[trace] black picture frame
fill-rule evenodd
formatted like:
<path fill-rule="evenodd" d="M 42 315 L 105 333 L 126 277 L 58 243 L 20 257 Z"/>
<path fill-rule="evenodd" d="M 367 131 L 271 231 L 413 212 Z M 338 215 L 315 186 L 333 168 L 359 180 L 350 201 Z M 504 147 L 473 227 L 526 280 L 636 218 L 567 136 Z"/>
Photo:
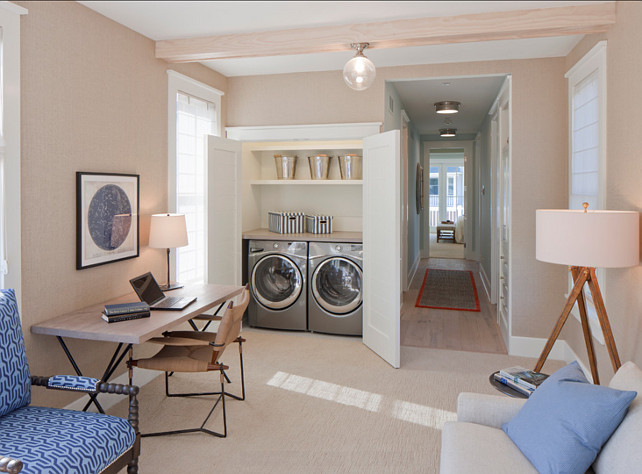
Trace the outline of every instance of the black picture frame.
<path fill-rule="evenodd" d="M 76 270 L 84 269 L 137 257 L 139 256 L 139 175 L 135 174 L 101 173 L 95 172 L 76 172 Z"/>

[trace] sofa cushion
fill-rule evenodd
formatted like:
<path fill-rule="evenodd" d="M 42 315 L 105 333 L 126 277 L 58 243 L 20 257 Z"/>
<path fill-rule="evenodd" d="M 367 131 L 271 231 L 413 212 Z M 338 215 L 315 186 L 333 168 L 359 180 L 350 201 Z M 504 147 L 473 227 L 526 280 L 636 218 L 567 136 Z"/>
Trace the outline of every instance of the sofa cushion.
<path fill-rule="evenodd" d="M 622 391 L 595 385 L 588 382 L 576 361 L 553 374 L 532 394 L 518 414 L 510 421 L 503 425 L 503 429 L 540 473 L 583 473 L 591 466 L 602 446 L 618 426 L 626 414 L 628 406 L 636 395 L 634 391 Z"/>
<path fill-rule="evenodd" d="M 440 474 L 458 473 L 478 473 L 511 474 L 517 473 L 526 474 L 530 473 L 537 474 L 537 470 L 533 467 L 504 432 L 498 429 L 483 425 L 458 421 L 445 423 L 442 433 L 441 462 Z"/>
<path fill-rule="evenodd" d="M 606 473 L 630 473 L 638 471 L 642 465 L 642 450 L 632 447 L 642 439 L 642 391 L 642 371 L 632 362 L 626 362 L 617 372 L 609 384 L 611 388 L 622 390 L 635 390 L 638 394 L 629 407 L 627 415 L 600 452 L 593 467 L 597 474 Z"/>
<path fill-rule="evenodd" d="M 19 314 L 14 289 L 1 289 L 0 294 L 0 416 L 10 412 L 18 408 L 29 404 L 31 391 L 30 375 L 28 366 Z"/>
<path fill-rule="evenodd" d="M 87 474 L 100 472 L 131 447 L 135 439 L 135 432 L 127 420 L 115 416 L 59 409 L 28 406 L 20 408 L 0 418 L 0 443 L 2 454 L 22 461 L 24 465 L 23 472 L 30 473 L 66 474 L 71 473 Z"/>

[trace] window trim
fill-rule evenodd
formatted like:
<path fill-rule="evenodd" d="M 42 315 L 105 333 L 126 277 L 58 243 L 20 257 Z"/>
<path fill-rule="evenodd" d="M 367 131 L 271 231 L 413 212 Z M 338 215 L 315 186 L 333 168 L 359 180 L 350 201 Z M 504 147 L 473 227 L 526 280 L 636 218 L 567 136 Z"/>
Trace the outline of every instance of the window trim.
<path fill-rule="evenodd" d="M 572 140 L 573 130 L 573 93 L 575 87 L 590 75 L 597 71 L 598 87 L 598 102 L 599 106 L 598 117 L 598 193 L 597 200 L 599 209 L 606 209 L 606 175 L 607 125 L 607 41 L 600 41 L 573 66 L 564 76 L 568 81 L 568 144 L 569 148 L 568 169 L 568 191 L 569 209 L 572 189 L 572 150 L 573 144 Z M 605 344 L 603 332 L 597 318 L 596 310 L 590 299 L 590 292 L 584 291 L 586 302 L 587 314 L 592 335 L 597 340 L 603 345 Z M 603 268 L 597 272 L 598 282 L 603 298 L 606 302 L 607 287 Z M 575 305 L 571 313 L 577 320 L 581 321 Z M 569 293 L 572 286 L 572 281 L 569 275 Z"/>
<path fill-rule="evenodd" d="M 4 218 L 6 245 L 6 259 L 8 263 L 8 271 L 4 278 L 4 288 L 14 288 L 19 308 L 21 307 L 21 237 L 20 158 L 21 154 L 20 143 L 20 38 L 20 17 L 28 13 L 27 9 L 10 2 L 0 2 L 0 26 L 2 30 L 3 65 L 2 92 L 2 134 L 5 144 L 4 148 L 5 164 L 4 209 L 12 212 L 4 212 Z"/>
<path fill-rule="evenodd" d="M 168 212 L 172 213 L 176 212 L 176 144 L 177 123 L 176 116 L 177 112 L 176 99 L 177 92 L 183 92 L 196 98 L 205 100 L 216 105 L 216 134 L 220 137 L 222 132 L 221 113 L 221 98 L 224 94 L 224 92 L 168 68 L 168 160 Z M 176 279 L 176 251 L 170 254 L 171 262 L 171 273 L 170 278 Z M 205 216 L 205 227 L 207 230 L 207 216 Z"/>

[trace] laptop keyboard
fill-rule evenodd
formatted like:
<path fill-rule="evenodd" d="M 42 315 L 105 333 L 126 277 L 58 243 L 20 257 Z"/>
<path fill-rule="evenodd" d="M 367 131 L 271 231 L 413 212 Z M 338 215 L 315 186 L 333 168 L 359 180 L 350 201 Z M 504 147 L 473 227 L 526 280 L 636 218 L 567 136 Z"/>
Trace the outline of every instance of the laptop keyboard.
<path fill-rule="evenodd" d="M 181 306 L 181 302 L 187 303 L 186 302 L 191 298 L 170 297 L 166 297 L 165 299 L 158 303 L 152 306 L 155 308 L 165 308 L 177 306 Z"/>

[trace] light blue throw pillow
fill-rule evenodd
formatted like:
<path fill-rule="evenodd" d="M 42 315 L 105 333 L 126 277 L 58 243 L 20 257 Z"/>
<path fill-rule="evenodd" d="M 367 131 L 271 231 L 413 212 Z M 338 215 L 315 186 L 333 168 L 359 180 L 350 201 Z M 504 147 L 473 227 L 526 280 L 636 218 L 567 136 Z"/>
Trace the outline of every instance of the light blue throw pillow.
<path fill-rule="evenodd" d="M 621 391 L 589 383 L 577 362 L 573 362 L 550 376 L 530 397 L 516 416 L 501 427 L 505 432 L 541 474 L 585 473 L 594 461 L 601 448 L 622 421 L 630 404 L 638 393 L 633 391 Z"/>

